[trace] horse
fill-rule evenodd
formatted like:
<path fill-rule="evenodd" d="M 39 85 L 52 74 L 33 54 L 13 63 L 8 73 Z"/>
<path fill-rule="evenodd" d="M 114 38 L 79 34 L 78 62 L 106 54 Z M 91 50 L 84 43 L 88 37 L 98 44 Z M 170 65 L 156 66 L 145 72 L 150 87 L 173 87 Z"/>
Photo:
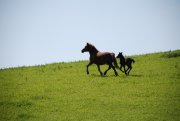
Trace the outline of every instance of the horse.
<path fill-rule="evenodd" d="M 94 45 L 93 45 L 89 43 L 87 43 L 85 47 L 81 50 L 82 53 L 87 52 L 89 52 L 90 56 L 89 60 L 90 60 L 88 65 L 87 66 L 87 74 L 89 74 L 89 72 L 88 67 L 93 64 L 96 64 L 99 72 L 102 77 L 103 75 L 103 74 L 100 69 L 100 65 L 104 65 L 105 64 L 109 65 L 108 69 L 104 72 L 104 75 L 106 75 L 109 69 L 110 71 L 111 67 L 113 69 L 116 76 L 118 76 L 118 74 L 115 68 L 116 66 L 118 69 L 118 65 L 116 60 L 115 55 L 114 53 L 106 52 L 99 52 Z M 114 63 L 115 66 L 114 67 L 112 63 Z"/>
<path fill-rule="evenodd" d="M 123 52 L 119 52 L 119 53 L 116 58 L 120 58 L 120 66 L 121 64 L 120 69 L 123 73 L 124 72 L 125 72 L 126 76 L 127 74 L 128 76 L 132 68 L 132 63 L 135 63 L 135 60 L 131 58 L 126 58 L 125 60 L 125 58 L 122 53 Z M 126 71 L 125 67 L 127 64 L 128 68 Z M 122 68 L 123 66 L 124 68 L 124 70 L 123 72 Z"/>

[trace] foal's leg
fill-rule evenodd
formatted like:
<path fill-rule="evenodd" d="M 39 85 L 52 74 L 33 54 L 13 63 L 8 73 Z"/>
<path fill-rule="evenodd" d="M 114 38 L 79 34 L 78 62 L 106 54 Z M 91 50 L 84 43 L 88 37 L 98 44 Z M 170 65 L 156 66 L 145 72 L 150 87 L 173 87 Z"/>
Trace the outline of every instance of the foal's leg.
<path fill-rule="evenodd" d="M 87 66 L 87 74 L 89 74 L 88 67 L 94 63 L 92 62 L 91 60 Z"/>
<path fill-rule="evenodd" d="M 127 70 L 125 69 L 125 65 L 122 67 L 124 67 L 124 71 L 127 76 L 127 71 L 129 68 Z"/>
<path fill-rule="evenodd" d="M 107 71 L 111 69 L 111 68 L 110 64 L 108 68 L 104 73 L 105 76 L 107 72 Z"/>
<path fill-rule="evenodd" d="M 132 68 L 132 66 L 129 66 L 129 67 L 128 76 Z"/>
<path fill-rule="evenodd" d="M 99 71 L 101 76 L 103 76 L 103 75 L 100 69 L 100 65 L 97 65 L 98 69 L 98 71 Z"/>
<path fill-rule="evenodd" d="M 124 74 L 128 75 L 128 72 L 130 68 L 129 69 L 129 65 L 126 71 L 125 70 L 126 73 Z"/>
<path fill-rule="evenodd" d="M 120 69 L 123 73 L 124 71 L 122 69 L 123 66 L 121 64 Z"/>

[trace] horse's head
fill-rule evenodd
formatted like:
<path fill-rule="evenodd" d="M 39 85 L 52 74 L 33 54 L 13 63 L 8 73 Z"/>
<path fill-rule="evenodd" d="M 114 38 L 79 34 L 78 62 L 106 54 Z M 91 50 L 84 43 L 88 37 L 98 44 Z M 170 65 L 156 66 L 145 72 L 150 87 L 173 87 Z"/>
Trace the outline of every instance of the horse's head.
<path fill-rule="evenodd" d="M 82 53 L 87 52 L 97 52 L 95 51 L 99 52 L 98 51 L 92 44 L 88 43 L 87 43 L 85 47 L 81 50 Z"/>
<path fill-rule="evenodd" d="M 119 52 L 119 53 L 116 58 L 123 58 L 124 56 L 123 57 L 122 52 Z"/>

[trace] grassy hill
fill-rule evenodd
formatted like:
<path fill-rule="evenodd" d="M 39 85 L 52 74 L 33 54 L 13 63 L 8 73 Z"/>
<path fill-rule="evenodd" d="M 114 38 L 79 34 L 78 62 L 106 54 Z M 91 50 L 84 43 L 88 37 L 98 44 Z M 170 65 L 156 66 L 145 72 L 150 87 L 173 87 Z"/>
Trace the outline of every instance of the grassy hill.
<path fill-rule="evenodd" d="M 4 69 L 0 69 L 0 120 L 5 121 L 81 121 L 180 121 L 180 50 L 174 51 L 133 56 L 136 61 L 129 76 L 127 76 L 118 70 L 119 75 L 118 77 L 114 76 L 113 70 L 110 70 L 105 77 L 100 77 L 96 65 L 89 67 L 90 75 L 86 75 L 86 66 L 89 61 L 83 61 L 67 63 L 57 63 L 45 65 L 29 67 L 23 67 Z M 100 68 L 104 72 L 107 68 L 106 64 Z"/>

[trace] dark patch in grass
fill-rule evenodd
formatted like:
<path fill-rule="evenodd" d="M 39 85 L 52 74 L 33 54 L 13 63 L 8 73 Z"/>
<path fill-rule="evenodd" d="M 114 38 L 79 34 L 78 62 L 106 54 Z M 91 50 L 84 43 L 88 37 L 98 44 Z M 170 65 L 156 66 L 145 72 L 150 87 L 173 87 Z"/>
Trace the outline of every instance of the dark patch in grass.
<path fill-rule="evenodd" d="M 173 67 L 178 68 L 178 63 L 175 63 L 175 66 Z"/>
<path fill-rule="evenodd" d="M 51 99 L 45 96 L 39 96 L 41 95 L 32 97 L 33 100 L 42 100 Z"/>
<path fill-rule="evenodd" d="M 72 68 L 74 66 L 68 65 L 70 66 L 63 66 L 65 65 L 61 66 L 59 65 L 53 69 L 54 71 L 59 70 Z"/>
<path fill-rule="evenodd" d="M 0 107 L 2 105 L 6 105 L 18 107 L 23 107 L 21 106 L 29 107 L 33 105 L 33 103 L 26 101 L 17 102 L 9 101 L 4 101 L 0 102 Z"/>
<path fill-rule="evenodd" d="M 2 101 L 1 103 L 0 101 L 0 106 L 4 106 L 2 105 L 8 106 L 21 107 L 30 107 L 34 104 L 32 102 L 24 101 L 18 102 L 6 101 Z"/>
<path fill-rule="evenodd" d="M 8 103 L 4 101 L 1 101 L 0 104 L 0 106 L 7 105 Z"/>
<path fill-rule="evenodd" d="M 26 114 L 22 113 L 24 114 L 19 114 L 17 117 L 17 119 L 21 119 L 22 121 L 22 119 L 25 120 L 32 118 L 36 118 L 32 115 Z"/>
<path fill-rule="evenodd" d="M 17 106 L 17 102 L 6 101 L 2 101 L 1 103 L 0 101 L 0 106 L 15 106 L 16 107 Z"/>
<path fill-rule="evenodd" d="M 30 107 L 34 104 L 33 103 L 26 101 L 20 101 L 22 102 L 17 102 L 16 106 L 19 107 Z"/>

